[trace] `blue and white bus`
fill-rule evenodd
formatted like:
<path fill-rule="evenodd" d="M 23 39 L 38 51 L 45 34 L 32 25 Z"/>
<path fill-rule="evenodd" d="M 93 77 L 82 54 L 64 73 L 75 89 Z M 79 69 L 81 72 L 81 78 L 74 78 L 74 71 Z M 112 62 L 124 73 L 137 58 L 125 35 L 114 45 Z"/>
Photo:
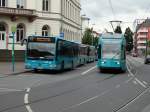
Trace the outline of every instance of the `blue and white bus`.
<path fill-rule="evenodd" d="M 33 36 L 29 36 L 27 42 L 26 59 L 25 63 L 26 69 L 31 69 L 36 71 L 39 70 L 57 70 L 72 69 L 78 65 L 79 63 L 78 59 L 79 51 L 79 44 L 77 43 L 72 42 L 64 40 L 60 38 L 52 37 L 51 37 Z"/>
<path fill-rule="evenodd" d="M 86 62 L 90 63 L 95 61 L 96 59 L 96 50 L 95 46 L 88 46 L 88 55 L 87 53 L 88 57 L 88 61 Z"/>
<path fill-rule="evenodd" d="M 126 71 L 126 42 L 124 36 L 121 34 L 113 34 L 105 33 L 107 34 L 103 34 L 99 39 L 98 56 L 98 61 L 97 65 L 100 70 L 102 71 L 107 69 L 111 69 L 116 70 Z"/>

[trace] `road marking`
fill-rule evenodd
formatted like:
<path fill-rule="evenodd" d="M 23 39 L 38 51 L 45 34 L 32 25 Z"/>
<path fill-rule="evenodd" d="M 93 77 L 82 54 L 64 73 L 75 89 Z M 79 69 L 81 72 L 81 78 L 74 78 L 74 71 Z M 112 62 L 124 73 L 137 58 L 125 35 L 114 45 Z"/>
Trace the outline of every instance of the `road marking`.
<path fill-rule="evenodd" d="M 141 81 L 136 78 L 135 79 L 139 84 L 145 88 L 147 88 Z"/>
<path fill-rule="evenodd" d="M 29 93 L 31 89 L 32 88 L 27 88 L 27 91 L 25 92 Z"/>
<path fill-rule="evenodd" d="M 24 97 L 24 104 L 26 104 L 26 106 L 25 106 L 28 112 L 33 112 L 30 106 L 29 104 L 28 106 L 29 102 L 29 93 L 31 89 L 32 88 L 27 88 L 26 91 L 26 93 Z"/>
<path fill-rule="evenodd" d="M 109 92 L 111 91 L 109 90 L 102 92 L 101 94 L 88 99 L 82 102 L 71 106 L 71 107 L 61 110 L 60 112 L 63 112 L 70 109 L 78 107 L 84 104 L 96 99 L 104 95 Z"/>
<path fill-rule="evenodd" d="M 133 83 L 136 85 L 137 85 L 137 83 L 134 79 Z"/>
<path fill-rule="evenodd" d="M 96 66 L 93 67 L 86 71 L 82 73 L 81 74 L 81 75 L 85 75 L 89 72 L 96 68 Z"/>
<path fill-rule="evenodd" d="M 28 98 L 29 94 L 25 94 L 24 101 L 25 104 L 28 104 L 29 103 Z"/>
<path fill-rule="evenodd" d="M 24 91 L 22 90 L 14 89 L 4 88 L 0 88 L 0 91 L 3 92 L 8 92 L 11 91 L 9 92 L 13 91 L 11 92 L 16 91 Z"/>
<path fill-rule="evenodd" d="M 126 79 L 125 83 L 129 83 L 133 78 L 131 78 L 127 80 Z"/>
<path fill-rule="evenodd" d="M 133 77 L 135 77 L 129 68 L 128 65 L 126 65 L 129 72 L 129 75 Z"/>
<path fill-rule="evenodd" d="M 135 78 L 135 79 L 142 87 L 147 88 L 145 84 L 142 83 L 139 79 Z M 129 72 L 129 74 L 133 77 L 135 77 L 133 73 L 131 71 L 127 65 L 127 68 Z"/>

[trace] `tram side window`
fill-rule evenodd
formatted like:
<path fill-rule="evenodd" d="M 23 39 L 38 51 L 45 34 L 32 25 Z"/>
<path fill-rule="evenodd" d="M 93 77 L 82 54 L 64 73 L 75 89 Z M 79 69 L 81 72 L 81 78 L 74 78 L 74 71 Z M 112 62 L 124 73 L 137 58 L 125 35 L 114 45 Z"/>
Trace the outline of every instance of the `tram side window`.
<path fill-rule="evenodd" d="M 126 54 L 125 47 L 126 46 L 122 45 L 121 50 L 123 52 L 122 57 L 122 59 L 126 59 Z"/>
<path fill-rule="evenodd" d="M 99 45 L 98 50 L 98 58 L 101 59 L 101 45 Z"/>

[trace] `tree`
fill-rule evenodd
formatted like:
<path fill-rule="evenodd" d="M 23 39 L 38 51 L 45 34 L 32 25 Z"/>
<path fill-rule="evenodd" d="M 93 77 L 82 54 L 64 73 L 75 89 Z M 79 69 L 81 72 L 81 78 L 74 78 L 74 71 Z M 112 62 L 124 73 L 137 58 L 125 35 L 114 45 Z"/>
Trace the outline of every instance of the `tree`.
<path fill-rule="evenodd" d="M 124 35 L 126 40 L 126 50 L 130 52 L 133 48 L 133 33 L 129 27 L 128 28 L 127 27 Z"/>
<path fill-rule="evenodd" d="M 92 45 L 92 41 L 94 40 L 92 40 L 93 38 L 92 31 L 93 33 L 92 29 L 88 28 L 87 28 L 84 33 L 82 40 L 82 44 Z"/>
<path fill-rule="evenodd" d="M 99 37 L 94 37 L 94 41 L 93 45 L 97 48 L 98 46 Z"/>
<path fill-rule="evenodd" d="M 148 40 L 148 47 L 150 47 L 150 40 Z"/>
<path fill-rule="evenodd" d="M 115 30 L 115 34 L 116 33 L 122 34 L 122 31 L 120 26 L 117 26 Z"/>

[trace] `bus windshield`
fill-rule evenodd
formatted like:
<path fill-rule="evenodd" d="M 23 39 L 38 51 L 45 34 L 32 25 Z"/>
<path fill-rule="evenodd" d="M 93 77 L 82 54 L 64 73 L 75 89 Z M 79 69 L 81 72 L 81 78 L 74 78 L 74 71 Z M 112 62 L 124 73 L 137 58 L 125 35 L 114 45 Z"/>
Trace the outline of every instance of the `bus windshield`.
<path fill-rule="evenodd" d="M 105 59 L 120 59 L 120 55 L 121 51 L 120 43 L 105 43 L 104 45 L 103 43 L 102 52 L 102 58 Z"/>
<path fill-rule="evenodd" d="M 55 43 L 50 43 L 42 42 L 44 43 L 40 42 L 30 42 L 28 43 L 28 47 L 27 54 L 28 58 L 33 58 L 48 59 L 53 59 L 55 55 L 55 51 L 56 47 Z"/>

